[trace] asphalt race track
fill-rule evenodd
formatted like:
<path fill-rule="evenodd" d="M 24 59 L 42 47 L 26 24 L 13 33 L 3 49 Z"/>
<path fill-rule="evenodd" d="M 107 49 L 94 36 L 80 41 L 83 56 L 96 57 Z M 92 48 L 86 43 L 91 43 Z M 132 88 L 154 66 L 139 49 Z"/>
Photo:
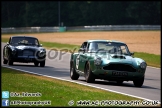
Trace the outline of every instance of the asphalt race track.
<path fill-rule="evenodd" d="M 95 83 L 86 83 L 84 77 L 79 77 L 79 79 L 75 81 L 84 84 L 90 85 L 113 91 L 119 92 L 125 94 L 131 95 L 143 98 L 144 99 L 153 100 L 157 100 L 161 102 L 161 81 L 160 68 L 157 68 L 147 67 L 145 76 L 145 80 L 143 85 L 141 88 L 135 87 L 132 81 L 126 82 L 126 81 L 121 85 L 117 85 L 116 82 L 112 82 L 101 80 L 96 80 Z M 71 82 L 70 75 L 70 63 L 69 65 L 70 58 L 70 54 L 68 53 L 65 54 L 57 53 L 58 54 L 56 58 L 53 57 L 56 55 L 56 52 L 52 51 L 49 54 L 49 51 L 47 51 L 47 55 L 50 54 L 50 58 L 48 55 L 46 59 L 46 63 L 45 67 L 36 67 L 35 68 L 34 63 L 16 63 L 15 61 L 13 66 L 4 65 L 2 61 L 4 60 L 2 58 L 3 46 L 6 44 L 2 43 L 1 44 L 1 59 L 2 66 L 15 68 L 36 73 L 46 75 L 63 79 L 70 80 Z"/>

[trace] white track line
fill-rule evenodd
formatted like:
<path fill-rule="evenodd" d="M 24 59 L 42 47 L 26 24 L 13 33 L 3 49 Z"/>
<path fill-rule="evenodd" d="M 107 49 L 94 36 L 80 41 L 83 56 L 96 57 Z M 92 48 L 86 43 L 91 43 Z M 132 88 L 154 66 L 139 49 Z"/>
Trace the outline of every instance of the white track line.
<path fill-rule="evenodd" d="M 162 69 L 160 68 L 149 66 L 146 67 L 157 69 Z"/>
<path fill-rule="evenodd" d="M 121 94 L 133 97 L 145 100 L 149 101 L 153 101 L 155 100 L 148 99 L 141 97 L 137 96 L 124 93 L 112 90 L 108 89 L 107 89 L 100 87 L 95 86 L 82 83 L 73 81 L 74 80 L 69 80 L 56 77 L 45 75 L 32 72 L 28 71 L 15 68 L 6 66 L 2 66 L 4 67 L 14 69 L 19 71 L 23 71 L 24 72 L 33 74 L 47 77 L 52 78 L 54 78 L 60 80 L 71 82 L 83 85 L 96 88 L 103 90 L 109 91 L 112 92 Z M 158 99 L 159 104 L 161 104 L 161 103 Z"/>

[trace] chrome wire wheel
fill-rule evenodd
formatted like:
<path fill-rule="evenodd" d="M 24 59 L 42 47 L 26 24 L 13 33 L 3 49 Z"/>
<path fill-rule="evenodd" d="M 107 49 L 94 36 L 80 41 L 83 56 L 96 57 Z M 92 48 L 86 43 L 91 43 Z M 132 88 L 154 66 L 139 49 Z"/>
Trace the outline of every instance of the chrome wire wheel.
<path fill-rule="evenodd" d="M 70 75 L 72 78 L 73 74 L 73 66 L 71 66 Z"/>
<path fill-rule="evenodd" d="M 89 65 L 86 65 L 86 77 L 88 77 L 90 73 L 90 70 Z"/>
<path fill-rule="evenodd" d="M 79 74 L 75 72 L 77 71 L 75 69 L 73 64 L 73 62 L 70 67 L 70 76 L 72 80 L 78 80 L 79 76 Z"/>
<path fill-rule="evenodd" d="M 89 61 L 86 65 L 85 70 L 85 78 L 87 83 L 91 83 L 95 82 L 95 77 L 92 72 L 90 66 Z"/>

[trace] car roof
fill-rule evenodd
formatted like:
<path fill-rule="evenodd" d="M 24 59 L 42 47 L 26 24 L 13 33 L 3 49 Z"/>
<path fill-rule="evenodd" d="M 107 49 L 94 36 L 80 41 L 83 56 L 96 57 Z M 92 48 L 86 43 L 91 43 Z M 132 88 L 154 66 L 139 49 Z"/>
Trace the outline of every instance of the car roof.
<path fill-rule="evenodd" d="M 126 44 L 124 42 L 113 40 L 88 40 L 85 42 L 108 42 L 119 43 Z"/>
<path fill-rule="evenodd" d="M 22 37 L 33 38 L 37 38 L 33 36 L 29 36 L 19 35 L 17 36 L 11 36 L 11 38 L 18 37 Z"/>

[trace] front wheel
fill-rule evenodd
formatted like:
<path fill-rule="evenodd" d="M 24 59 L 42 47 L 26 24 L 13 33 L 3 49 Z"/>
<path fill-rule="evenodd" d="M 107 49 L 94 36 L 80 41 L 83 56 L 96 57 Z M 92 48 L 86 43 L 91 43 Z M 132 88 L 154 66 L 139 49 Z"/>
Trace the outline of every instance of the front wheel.
<path fill-rule="evenodd" d="M 45 60 L 40 62 L 40 67 L 44 67 L 45 65 Z"/>
<path fill-rule="evenodd" d="M 116 81 L 118 85 L 120 85 L 124 82 L 121 80 L 117 80 L 119 81 Z"/>
<path fill-rule="evenodd" d="M 79 76 L 76 72 L 75 68 L 73 64 L 73 62 L 70 67 L 70 76 L 72 80 L 78 80 Z"/>
<path fill-rule="evenodd" d="M 143 77 L 140 79 L 134 80 L 133 82 L 136 87 L 141 87 L 143 85 L 144 81 L 144 77 Z"/>
<path fill-rule="evenodd" d="M 8 60 L 4 59 L 3 60 L 3 64 L 7 64 L 8 62 Z"/>
<path fill-rule="evenodd" d="M 39 62 L 37 61 L 34 62 L 35 67 L 38 67 Z"/>
<path fill-rule="evenodd" d="M 92 72 L 90 67 L 90 63 L 88 62 L 85 67 L 85 78 L 87 83 L 91 83 L 95 82 L 95 77 Z"/>
<path fill-rule="evenodd" d="M 9 53 L 8 60 L 8 65 L 13 65 L 13 60 L 11 59 L 11 55 Z"/>

